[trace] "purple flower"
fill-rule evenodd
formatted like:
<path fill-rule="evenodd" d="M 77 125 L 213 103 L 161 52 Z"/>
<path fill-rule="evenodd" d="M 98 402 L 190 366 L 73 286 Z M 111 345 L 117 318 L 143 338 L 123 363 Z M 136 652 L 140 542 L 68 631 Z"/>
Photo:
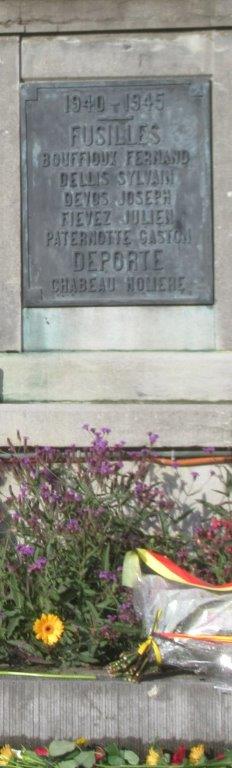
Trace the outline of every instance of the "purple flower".
<path fill-rule="evenodd" d="M 136 617 L 131 600 L 123 602 L 120 607 L 119 605 L 118 617 L 120 621 L 128 623 L 135 623 L 136 621 Z"/>
<path fill-rule="evenodd" d="M 199 477 L 199 472 L 195 471 L 191 471 L 191 473 L 190 473 L 194 481 Z"/>
<path fill-rule="evenodd" d="M 147 485 L 141 481 L 139 480 L 135 482 L 135 491 L 136 495 L 141 496 L 147 489 Z"/>
<path fill-rule="evenodd" d="M 159 435 L 155 433 L 152 433 L 151 431 L 149 432 L 148 433 L 148 434 L 150 445 L 154 445 L 157 441 L 159 437 Z"/>
<path fill-rule="evenodd" d="M 11 514 L 10 515 L 13 521 L 18 522 L 21 518 L 20 514 L 18 512 L 14 511 L 13 511 L 9 513 Z"/>
<path fill-rule="evenodd" d="M 115 573 L 110 571 L 100 571 L 99 574 L 99 578 L 104 581 L 117 581 L 117 577 Z"/>
<path fill-rule="evenodd" d="M 34 555 L 35 549 L 36 548 L 32 545 L 23 544 L 17 546 L 16 549 L 19 554 L 23 556 L 30 556 Z"/>
<path fill-rule="evenodd" d="M 73 489 L 71 488 L 67 488 L 65 492 L 65 501 L 77 501 L 77 502 L 82 500 L 82 498 L 81 494 L 77 492 Z"/>
<path fill-rule="evenodd" d="M 27 466 L 26 467 L 31 465 L 31 462 L 30 458 L 26 457 L 23 457 L 21 461 L 23 466 Z"/>
<path fill-rule="evenodd" d="M 99 434 L 98 434 L 95 439 L 93 445 L 94 449 L 99 452 L 103 452 L 104 453 L 108 447 L 108 444 L 106 440 Z"/>
<path fill-rule="evenodd" d="M 74 532 L 79 531 L 80 527 L 80 525 L 78 521 L 74 518 L 70 518 L 70 519 L 66 524 L 66 529 L 71 532 Z"/>
<path fill-rule="evenodd" d="M 43 500 L 49 500 L 51 492 L 51 488 L 47 483 L 43 483 L 41 486 L 40 490 Z"/>
<path fill-rule="evenodd" d="M 18 502 L 23 502 L 28 495 L 28 487 L 26 484 L 22 483 L 19 489 Z"/>
<path fill-rule="evenodd" d="M 215 452 L 215 448 L 212 446 L 205 446 L 207 447 L 203 447 L 203 449 L 202 449 L 205 454 L 213 454 Z"/>
<path fill-rule="evenodd" d="M 47 563 L 47 558 L 40 556 L 33 564 L 29 565 L 28 570 L 29 573 L 42 570 L 45 566 Z"/>
<path fill-rule="evenodd" d="M 40 490 L 43 501 L 47 501 L 51 503 L 58 502 L 60 502 L 62 499 L 61 495 L 55 490 L 53 490 L 51 486 L 47 483 L 43 483 L 41 486 Z"/>
<path fill-rule="evenodd" d="M 116 471 L 122 468 L 124 465 L 123 461 L 120 460 L 119 462 L 119 460 L 115 462 L 114 465 L 114 471 Z"/>

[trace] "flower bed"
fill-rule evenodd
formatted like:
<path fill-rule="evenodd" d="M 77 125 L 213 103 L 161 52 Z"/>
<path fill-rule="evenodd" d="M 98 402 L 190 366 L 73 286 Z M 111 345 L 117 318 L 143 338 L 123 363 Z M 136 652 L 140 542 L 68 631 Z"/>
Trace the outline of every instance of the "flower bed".
<path fill-rule="evenodd" d="M 0 549 L 0 662 L 1 666 L 33 665 L 60 668 L 71 668 L 87 664 L 103 666 L 117 658 L 122 651 L 133 649 L 142 639 L 143 633 L 134 613 L 130 590 L 121 587 L 121 570 L 125 552 L 140 546 L 162 552 L 208 581 L 219 583 L 232 580 L 231 552 L 232 548 L 232 530 L 230 496 L 231 490 L 231 474 L 227 473 L 221 503 L 214 508 L 201 499 L 209 519 L 192 531 L 182 527 L 192 512 L 192 489 L 184 503 L 178 503 L 168 491 L 164 480 L 154 472 L 149 474 L 157 436 L 150 432 L 148 447 L 129 453 L 130 465 L 122 460 L 123 443 L 109 446 L 107 428 L 97 431 L 86 427 L 93 441 L 86 452 L 78 452 L 74 446 L 64 451 L 46 447 L 30 451 L 25 443 L 18 449 L 10 448 L 8 465 L 19 487 L 10 487 L 2 520 L 5 532 Z M 174 464 L 174 484 L 178 485 L 178 467 Z M 193 488 L 197 474 L 195 469 L 190 475 Z M 6 465 L 1 462 L 2 473 Z"/>

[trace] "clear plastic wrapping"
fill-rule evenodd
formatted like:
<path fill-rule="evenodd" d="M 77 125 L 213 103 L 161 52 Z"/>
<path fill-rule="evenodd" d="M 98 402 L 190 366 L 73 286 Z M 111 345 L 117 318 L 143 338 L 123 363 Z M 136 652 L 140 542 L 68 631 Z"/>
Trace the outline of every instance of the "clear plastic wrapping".
<path fill-rule="evenodd" d="M 204 676 L 212 676 L 232 687 L 232 593 L 213 593 L 202 588 L 177 584 L 155 575 L 145 575 L 138 579 L 134 587 L 134 605 L 137 615 L 143 620 L 146 637 L 152 635 L 156 642 L 161 653 L 163 669 L 184 672 L 193 672 Z M 155 617 L 159 617 L 154 628 Z M 168 637 L 169 633 L 175 637 Z"/>

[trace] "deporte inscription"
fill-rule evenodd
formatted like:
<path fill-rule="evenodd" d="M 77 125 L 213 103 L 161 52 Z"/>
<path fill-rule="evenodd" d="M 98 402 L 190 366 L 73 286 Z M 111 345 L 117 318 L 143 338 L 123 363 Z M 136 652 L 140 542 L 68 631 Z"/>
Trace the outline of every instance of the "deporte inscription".
<path fill-rule="evenodd" d="M 213 287 L 210 152 L 210 81 L 201 78 L 64 82 L 28 84 L 22 87 L 23 244 L 24 262 L 24 306 L 171 304 L 210 304 L 213 300 Z"/>

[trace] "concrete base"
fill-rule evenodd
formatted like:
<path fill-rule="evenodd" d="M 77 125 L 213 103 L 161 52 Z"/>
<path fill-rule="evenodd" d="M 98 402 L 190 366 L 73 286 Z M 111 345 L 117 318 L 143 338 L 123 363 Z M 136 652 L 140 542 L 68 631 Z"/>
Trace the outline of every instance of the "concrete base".
<path fill-rule="evenodd" d="M 213 683 L 200 681 L 189 676 L 160 679 L 133 684 L 98 676 L 95 682 L 54 680 L 20 677 L 0 677 L 0 703 L 1 743 L 8 741 L 16 746 L 25 743 L 46 743 L 53 739 L 87 737 L 90 742 L 102 742 L 106 740 L 116 740 L 123 745 L 130 744 L 142 752 L 144 746 L 156 740 L 170 747 L 179 741 L 187 743 L 202 742 L 217 748 L 225 744 L 232 744 L 231 718 L 232 690 L 215 689 Z"/>

